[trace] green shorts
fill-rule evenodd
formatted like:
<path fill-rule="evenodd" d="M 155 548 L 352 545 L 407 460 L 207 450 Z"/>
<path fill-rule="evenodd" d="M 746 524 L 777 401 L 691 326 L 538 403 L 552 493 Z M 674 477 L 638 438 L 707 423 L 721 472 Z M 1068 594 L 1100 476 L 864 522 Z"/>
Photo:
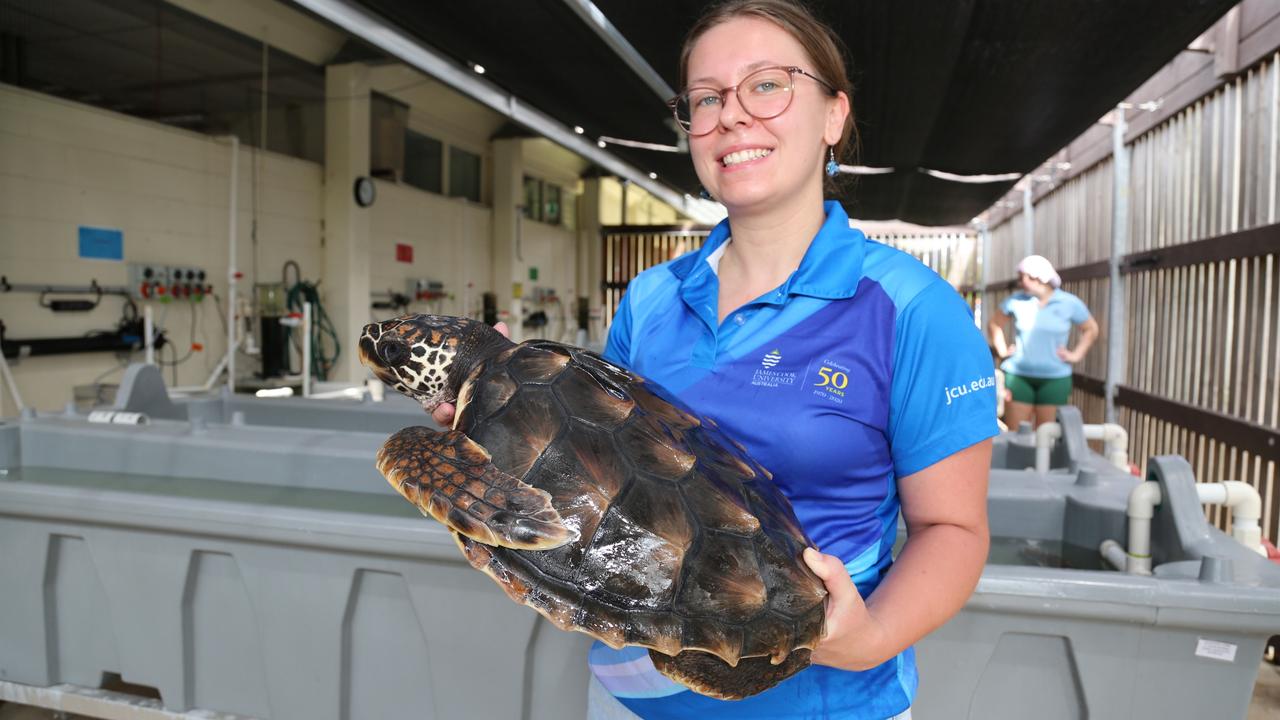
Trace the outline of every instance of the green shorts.
<path fill-rule="evenodd" d="M 1070 376 L 1058 378 L 1037 378 L 1018 375 L 1005 372 L 1005 386 L 1012 391 L 1012 401 L 1033 405 L 1050 405 L 1054 406 L 1067 404 L 1072 388 L 1072 380 Z"/>

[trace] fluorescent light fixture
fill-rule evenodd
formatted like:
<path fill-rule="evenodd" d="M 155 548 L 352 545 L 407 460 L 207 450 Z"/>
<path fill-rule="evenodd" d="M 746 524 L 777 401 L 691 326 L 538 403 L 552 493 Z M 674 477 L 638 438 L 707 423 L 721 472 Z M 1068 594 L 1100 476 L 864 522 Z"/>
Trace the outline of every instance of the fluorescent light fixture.
<path fill-rule="evenodd" d="M 988 174 L 966 175 L 957 174 L 923 168 L 919 168 L 921 172 L 936 178 L 949 181 L 972 184 L 978 184 L 1014 181 L 1023 176 L 1023 173 Z"/>
<path fill-rule="evenodd" d="M 292 387 L 287 387 L 275 388 L 264 388 L 255 392 L 255 397 L 265 398 L 290 397 L 294 395 L 294 391 Z"/>
<path fill-rule="evenodd" d="M 598 140 L 602 143 L 617 145 L 641 149 L 675 153 L 687 152 L 687 148 L 683 150 L 678 146 L 623 139 L 607 136 L 601 136 Z"/>
<path fill-rule="evenodd" d="M 895 172 L 895 168 L 874 167 L 855 165 L 848 165 L 842 164 L 838 166 L 840 172 L 845 174 L 864 175 L 872 175 L 889 174 Z"/>

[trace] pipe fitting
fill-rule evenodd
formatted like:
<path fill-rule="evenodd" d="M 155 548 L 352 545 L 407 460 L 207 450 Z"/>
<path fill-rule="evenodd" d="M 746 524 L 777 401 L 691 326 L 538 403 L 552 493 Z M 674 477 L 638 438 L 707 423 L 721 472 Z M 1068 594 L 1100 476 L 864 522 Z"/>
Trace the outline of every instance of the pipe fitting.
<path fill-rule="evenodd" d="M 1125 561 L 1125 571 L 1131 574 L 1152 575 L 1151 540 L 1151 520 L 1154 515 L 1154 507 L 1162 502 L 1162 493 L 1159 483 L 1152 481 L 1147 481 L 1135 486 L 1129 495 L 1127 506 L 1128 526 L 1128 545 Z"/>
<path fill-rule="evenodd" d="M 1267 553 L 1261 541 L 1261 499 L 1257 489 L 1243 481 L 1225 481 L 1216 483 L 1201 483 L 1196 485 L 1197 494 L 1201 503 L 1222 505 L 1232 510 L 1232 536 L 1243 545 L 1265 557 Z"/>
<path fill-rule="evenodd" d="M 1123 470 L 1128 470 L 1128 436 L 1127 431 L 1123 426 L 1113 423 L 1085 425 L 1084 430 L 1085 438 L 1091 440 L 1102 440 L 1104 444 L 1103 454 L 1110 463 Z"/>
<path fill-rule="evenodd" d="M 1035 445 L 1036 451 L 1035 470 L 1040 473 L 1048 472 L 1050 464 L 1050 454 L 1057 440 L 1062 437 L 1062 429 L 1060 424 L 1056 422 L 1048 422 L 1042 424 L 1035 429 Z"/>
<path fill-rule="evenodd" d="M 1154 516 L 1154 507 L 1162 502 L 1162 493 L 1159 483 L 1152 481 L 1146 481 L 1135 486 L 1128 496 L 1127 514 L 1130 519 L 1135 518 L 1149 520 Z"/>
<path fill-rule="evenodd" d="M 1122 571 L 1126 569 L 1127 559 L 1126 553 L 1123 547 L 1116 541 L 1112 539 L 1106 539 L 1101 544 L 1099 550 L 1102 557 L 1112 568 Z"/>

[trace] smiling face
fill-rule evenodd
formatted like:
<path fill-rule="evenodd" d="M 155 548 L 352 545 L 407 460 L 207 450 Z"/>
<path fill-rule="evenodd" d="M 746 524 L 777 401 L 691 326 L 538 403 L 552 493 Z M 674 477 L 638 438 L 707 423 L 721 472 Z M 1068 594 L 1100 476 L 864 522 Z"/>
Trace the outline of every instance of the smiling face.
<path fill-rule="evenodd" d="M 828 147 L 839 142 L 849 109 L 848 98 L 842 92 L 833 98 L 819 82 L 797 73 L 794 77 L 794 96 L 788 108 L 777 117 L 760 121 L 744 111 L 733 92 L 728 93 L 717 126 L 707 135 L 688 138 L 696 172 L 705 188 L 734 214 L 763 210 L 782 211 L 792 203 L 812 204 L 821 201 L 823 172 Z M 733 86 L 753 71 L 768 66 L 795 66 L 813 74 L 815 66 L 797 40 L 775 23 L 755 17 L 736 17 L 711 28 L 698 38 L 689 55 L 687 85 L 718 89 Z"/>

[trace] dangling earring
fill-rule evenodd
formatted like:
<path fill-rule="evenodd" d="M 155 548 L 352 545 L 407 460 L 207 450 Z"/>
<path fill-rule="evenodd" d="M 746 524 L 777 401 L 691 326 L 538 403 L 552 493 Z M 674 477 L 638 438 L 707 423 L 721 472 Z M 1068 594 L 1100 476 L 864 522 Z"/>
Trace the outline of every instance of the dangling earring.
<path fill-rule="evenodd" d="M 839 173 L 839 166 L 835 159 L 833 146 L 829 148 L 829 159 L 825 167 L 825 171 L 828 176 L 833 177 Z"/>
<path fill-rule="evenodd" d="M 700 187 L 699 193 L 699 197 L 704 200 L 712 200 L 712 197 L 708 190 L 704 187 Z"/>

